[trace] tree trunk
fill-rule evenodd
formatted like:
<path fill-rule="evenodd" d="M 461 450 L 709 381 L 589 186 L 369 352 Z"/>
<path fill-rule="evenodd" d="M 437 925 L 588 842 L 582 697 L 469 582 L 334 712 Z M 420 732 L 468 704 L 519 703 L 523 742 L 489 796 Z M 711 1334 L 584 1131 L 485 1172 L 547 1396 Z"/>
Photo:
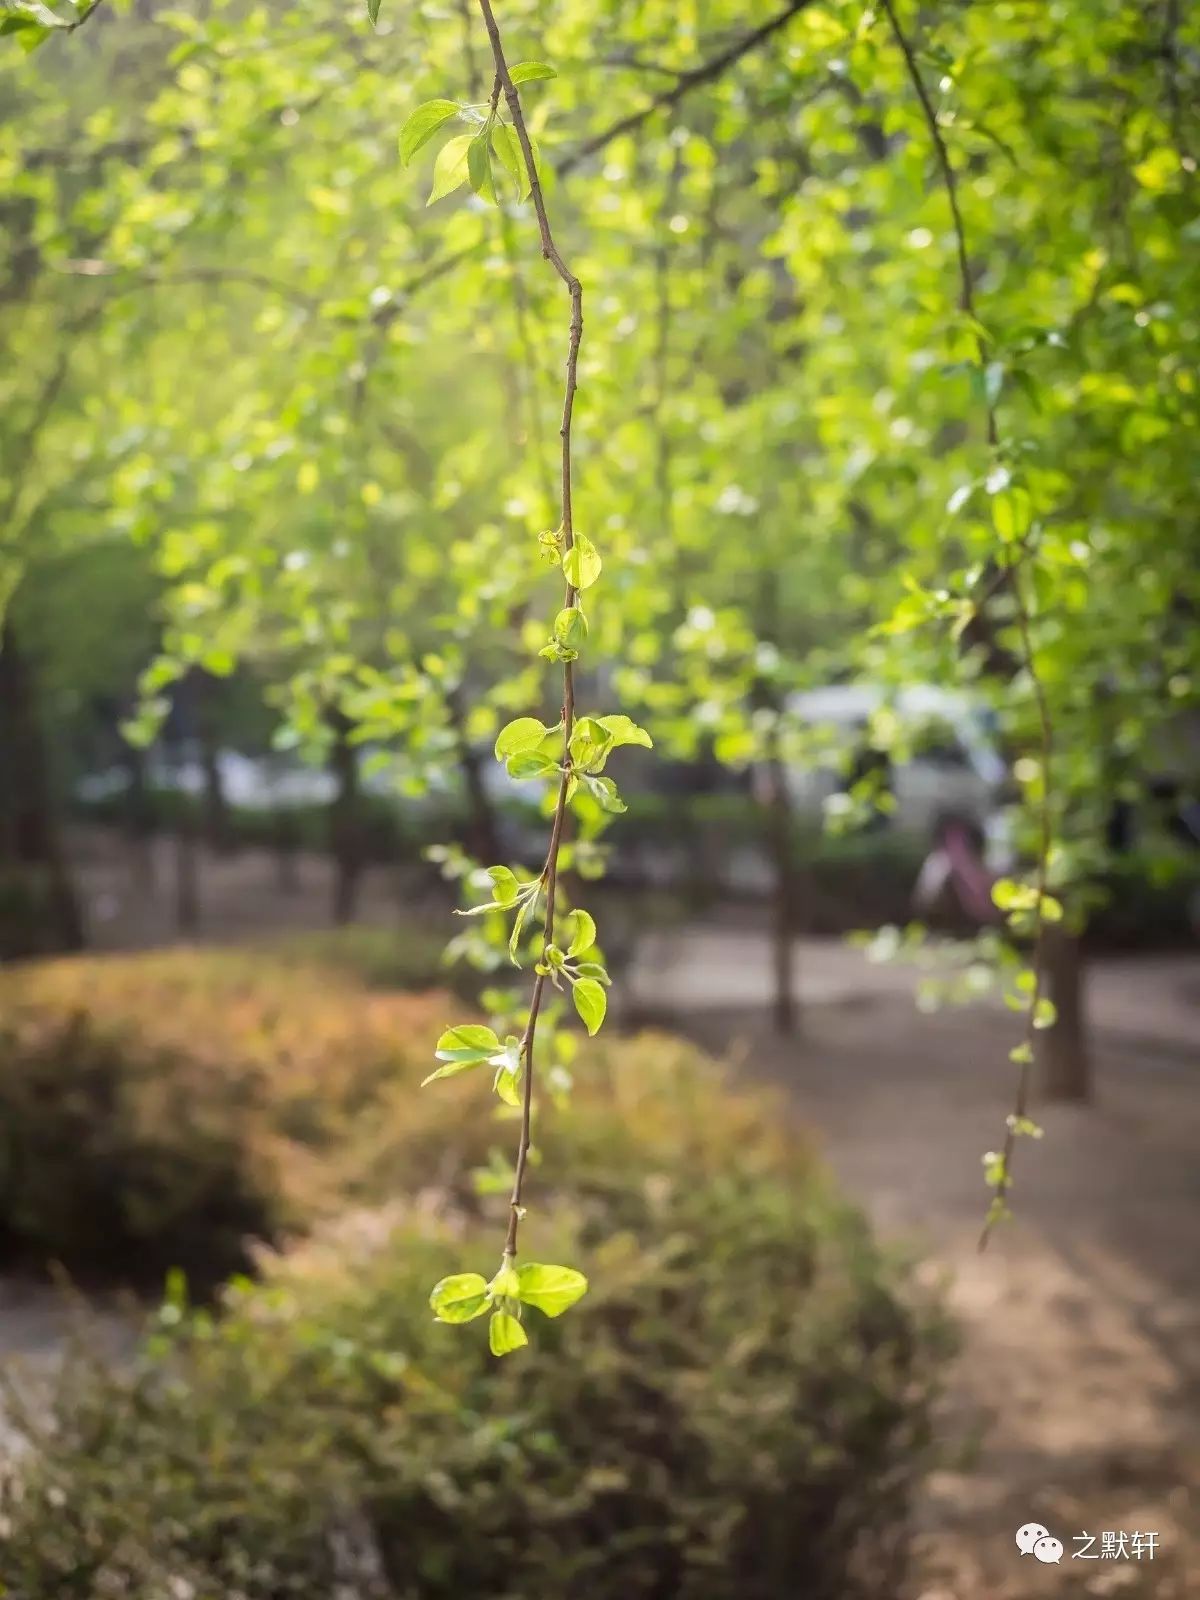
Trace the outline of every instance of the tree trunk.
<path fill-rule="evenodd" d="M 797 1033 L 799 1023 L 799 1005 L 795 990 L 795 954 L 794 950 L 796 883 L 791 799 L 787 788 L 785 771 L 773 737 L 773 748 L 768 760 L 767 773 L 770 791 L 766 799 L 766 828 L 773 873 L 772 898 L 772 923 L 773 1019 L 776 1032 L 785 1036 Z"/>
<path fill-rule="evenodd" d="M 179 932 L 190 935 L 197 931 L 199 924 L 198 880 L 196 838 L 196 822 L 188 802 L 190 797 L 181 794 L 181 805 L 175 838 L 175 894 L 176 924 Z"/>
<path fill-rule="evenodd" d="M 21 650 L 10 614 L 0 633 L 0 869 L 9 880 L 8 895 L 12 897 L 13 925 L 4 931 L 4 950 L 12 956 L 82 949 L 85 942 L 81 914 L 68 871 L 52 789 L 48 759 L 31 663 Z"/>
<path fill-rule="evenodd" d="M 213 852 L 224 854 L 232 850 L 233 836 L 219 759 L 218 688 L 216 680 L 206 673 L 200 673 L 196 683 L 197 731 L 203 777 L 203 838 Z"/>
<path fill-rule="evenodd" d="M 1047 929 L 1045 944 L 1048 990 L 1057 1012 L 1055 1024 L 1041 1036 L 1040 1062 L 1043 1091 L 1049 1101 L 1086 1103 L 1092 1100 L 1092 1069 L 1085 1022 L 1085 987 L 1082 952 L 1079 939 L 1052 927 Z"/>
<path fill-rule="evenodd" d="M 155 888 L 155 875 L 152 842 L 154 823 L 147 780 L 145 750 L 123 743 L 121 754 L 126 773 L 124 832 L 129 845 L 133 879 L 138 891 L 151 896 Z"/>
<path fill-rule="evenodd" d="M 277 887 L 281 893 L 290 895 L 298 891 L 297 855 L 298 843 L 295 822 L 289 807 L 281 805 L 276 808 L 273 819 L 273 833 L 275 853 Z"/>
<path fill-rule="evenodd" d="M 328 717 L 334 732 L 334 742 L 330 757 L 330 768 L 338 786 L 330 809 L 330 843 L 335 865 L 335 877 L 332 912 L 335 924 L 344 925 L 353 919 L 357 906 L 362 867 L 362 834 L 358 764 L 355 750 L 348 739 L 352 723 L 341 711 L 332 711 Z"/>

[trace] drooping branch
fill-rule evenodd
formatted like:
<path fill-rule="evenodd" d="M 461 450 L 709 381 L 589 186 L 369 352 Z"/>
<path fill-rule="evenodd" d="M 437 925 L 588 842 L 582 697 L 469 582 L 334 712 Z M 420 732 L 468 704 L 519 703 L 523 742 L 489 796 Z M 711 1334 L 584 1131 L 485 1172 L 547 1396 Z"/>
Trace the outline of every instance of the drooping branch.
<path fill-rule="evenodd" d="M 495 80 L 492 92 L 493 110 L 503 93 L 519 143 L 539 230 L 543 258 L 549 262 L 568 292 L 570 307 L 567 353 L 561 425 L 561 536 L 564 555 L 574 546 L 572 429 L 583 326 L 581 283 L 567 265 L 556 244 L 548 217 L 539 172 L 517 89 L 512 80 L 490 0 L 479 0 L 495 63 Z M 531 1144 L 536 1031 L 548 968 L 548 951 L 553 947 L 559 864 L 571 778 L 571 746 L 575 714 L 574 666 L 570 659 L 563 662 L 563 749 L 562 764 L 548 850 L 541 875 L 546 895 L 542 958 L 534 982 L 527 1021 L 519 1046 L 524 1068 L 520 1131 L 504 1256 L 510 1261 L 516 1254 L 522 1207 L 523 1188 Z M 568 578 L 564 607 L 574 607 L 577 591 Z"/>
<path fill-rule="evenodd" d="M 1021 564 L 1027 548 L 1022 543 L 1002 542 L 1000 565 L 1007 578 L 1014 607 L 1023 668 L 1029 680 L 1035 704 L 1039 739 L 1040 789 L 1031 964 L 1032 982 L 1027 1002 L 1025 1032 L 1019 1051 L 1019 1068 L 1013 1111 L 1008 1118 L 1005 1137 L 996 1170 L 994 1197 L 979 1240 L 979 1249 L 985 1249 L 993 1226 L 1005 1213 L 1007 1195 L 1011 1185 L 1011 1165 L 1017 1138 L 1027 1124 L 1036 1031 L 1041 1024 L 1046 961 L 1046 907 L 1052 835 L 1051 771 L 1053 732 L 1045 686 L 1040 673 L 1032 635 L 1032 618 Z M 915 51 L 897 15 L 894 0 L 880 0 L 920 107 L 939 167 L 952 216 L 958 266 L 960 310 L 978 323 L 966 236 L 955 171 Z M 984 400 L 987 444 L 994 453 L 999 447 L 999 429 L 995 406 L 985 380 L 981 385 Z M 988 363 L 983 334 L 975 328 L 977 357 L 982 376 Z"/>

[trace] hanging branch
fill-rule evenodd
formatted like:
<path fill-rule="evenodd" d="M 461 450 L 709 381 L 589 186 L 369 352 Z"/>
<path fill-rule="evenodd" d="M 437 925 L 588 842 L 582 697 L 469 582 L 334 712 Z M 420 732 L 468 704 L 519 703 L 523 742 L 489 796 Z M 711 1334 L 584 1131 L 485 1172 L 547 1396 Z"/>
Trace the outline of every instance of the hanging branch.
<path fill-rule="evenodd" d="M 490 0 L 479 0 L 495 63 L 495 80 L 490 101 L 494 114 L 502 90 L 518 138 L 539 230 L 542 252 L 566 288 L 570 303 L 569 335 L 561 426 L 561 546 L 565 557 L 574 547 L 572 488 L 572 427 L 582 332 L 582 285 L 566 264 L 555 243 L 546 210 L 537 163 L 523 115 L 519 94 L 510 74 Z M 510 1260 L 516 1253 L 519 1226 L 522 1215 L 522 1194 L 531 1140 L 535 1041 L 537 1022 L 549 969 L 549 948 L 553 946 L 559 861 L 572 767 L 571 748 L 575 716 L 574 668 L 571 659 L 563 662 L 562 765 L 548 851 L 542 874 L 546 897 L 542 962 L 535 977 L 528 1018 L 520 1046 L 524 1075 L 521 1125 L 504 1256 Z M 568 577 L 563 609 L 574 608 L 578 592 Z"/>
<path fill-rule="evenodd" d="M 993 1227 L 1007 1213 L 1007 1195 L 1011 1187 L 1011 1165 L 1017 1138 L 1035 1130 L 1028 1115 L 1036 1032 L 1053 1021 L 1053 1011 L 1044 995 L 1046 930 L 1051 899 L 1047 890 L 1052 837 L 1051 770 L 1053 735 L 1048 703 L 1033 644 L 1031 610 L 1026 592 L 1022 560 L 1027 547 L 1022 541 L 1003 536 L 998 527 L 1002 568 L 1012 597 L 1020 646 L 1020 663 L 1029 678 L 1038 720 L 1040 773 L 1039 840 L 1032 904 L 1013 905 L 1015 914 L 1032 916 L 1032 980 L 1028 994 L 1024 1038 L 1011 1054 L 1019 1066 L 1013 1111 L 1008 1117 L 1002 1150 L 988 1155 L 988 1180 L 995 1192 L 979 1239 L 979 1250 L 985 1249 Z M 987 350 L 978 322 L 966 236 L 955 171 L 912 44 L 901 25 L 892 0 L 880 0 L 920 106 L 937 161 L 952 216 L 959 281 L 959 308 L 972 322 L 985 411 L 987 445 L 994 455 L 999 452 L 1000 438 L 995 405 L 987 381 Z"/>
<path fill-rule="evenodd" d="M 465 122 L 472 131 L 448 139 L 434 162 L 433 201 L 468 183 L 477 196 L 500 207 L 504 192 L 532 201 L 543 256 L 567 292 L 569 308 L 560 431 L 559 518 L 557 528 L 539 535 L 538 546 L 559 567 L 565 580 L 565 595 L 540 656 L 561 666 L 561 714 L 553 728 L 527 715 L 500 729 L 495 754 L 516 779 L 554 779 L 556 792 L 546 856 L 538 876 L 529 879 L 506 865 L 488 867 L 492 900 L 465 910 L 464 915 L 499 913 L 514 917 L 507 950 L 519 967 L 525 928 L 540 911 L 542 922 L 534 979 L 521 1031 L 501 1041 L 491 1028 L 470 1024 L 449 1028 L 438 1041 L 437 1058 L 443 1063 L 425 1082 L 487 1065 L 495 1070 L 494 1089 L 501 1099 L 519 1110 L 520 1126 L 500 1271 L 488 1282 L 478 1273 L 460 1273 L 439 1281 L 431 1294 L 431 1307 L 442 1322 L 465 1322 L 490 1313 L 489 1344 L 501 1356 L 528 1343 L 521 1319 L 528 1305 L 555 1317 L 575 1302 L 588 1288 L 584 1275 L 573 1268 L 516 1262 L 532 1136 L 539 1020 L 545 1020 L 547 983 L 569 994 L 589 1034 L 596 1034 L 606 1017 L 608 976 L 596 945 L 597 926 L 589 913 L 577 906 L 570 913 L 569 937 L 558 933 L 565 923 L 562 876 L 568 807 L 580 790 L 599 814 L 625 810 L 612 779 L 602 774 L 611 752 L 624 745 L 651 746 L 649 735 L 624 714 L 581 715 L 577 712 L 574 667 L 589 633 L 581 597 L 600 577 L 603 563 L 594 543 L 575 528 L 573 494 L 573 426 L 583 325 L 581 283 L 568 266 L 555 240 L 545 205 L 537 151 L 525 120 L 518 86 L 555 77 L 554 69 L 538 61 L 509 66 L 490 0 L 478 0 L 495 64 L 491 92 L 485 103 L 434 100 L 415 108 L 400 132 L 400 156 L 407 162 L 437 131 L 451 122 Z"/>

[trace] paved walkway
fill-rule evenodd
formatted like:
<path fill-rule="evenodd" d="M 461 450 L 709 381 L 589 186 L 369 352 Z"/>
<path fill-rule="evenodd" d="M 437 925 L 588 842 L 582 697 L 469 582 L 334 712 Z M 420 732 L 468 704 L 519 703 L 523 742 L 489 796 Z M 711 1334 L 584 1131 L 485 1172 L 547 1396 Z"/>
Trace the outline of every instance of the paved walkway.
<path fill-rule="evenodd" d="M 699 926 L 648 935 L 631 966 L 630 999 L 641 1010 L 719 1011 L 766 1009 L 772 998 L 771 953 L 768 936 L 762 932 Z M 1093 1028 L 1129 1039 L 1153 1041 L 1170 1049 L 1193 1050 L 1200 1068 L 1200 950 L 1194 953 L 1127 957 L 1101 957 L 1089 961 L 1085 977 L 1087 1016 Z M 914 995 L 924 969 L 910 961 L 871 962 L 863 951 L 838 940 L 799 940 L 794 947 L 798 995 L 802 1005 L 840 1005 L 864 1000 Z M 1003 1010 L 998 994 L 980 1003 Z"/>

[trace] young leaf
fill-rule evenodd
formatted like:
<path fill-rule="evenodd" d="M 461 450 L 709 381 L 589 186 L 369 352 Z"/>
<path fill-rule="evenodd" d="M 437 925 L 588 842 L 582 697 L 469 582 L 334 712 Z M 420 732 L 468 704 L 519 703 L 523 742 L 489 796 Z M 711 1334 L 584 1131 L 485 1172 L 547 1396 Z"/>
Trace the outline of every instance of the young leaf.
<path fill-rule="evenodd" d="M 536 718 L 522 717 L 508 724 L 500 731 L 495 744 L 495 753 L 497 760 L 504 760 L 515 753 L 533 748 L 551 731 Z"/>
<path fill-rule="evenodd" d="M 554 625 L 554 634 L 557 641 L 571 650 L 577 651 L 587 638 L 588 624 L 586 616 L 578 606 L 561 609 L 556 618 Z"/>
<path fill-rule="evenodd" d="M 534 61 L 525 61 L 517 64 L 510 69 L 510 78 L 514 85 L 519 86 L 525 83 L 543 80 L 554 79 L 557 75 L 556 70 L 545 63 Z"/>
<path fill-rule="evenodd" d="M 534 750 L 526 750 L 509 757 L 506 763 L 506 769 L 510 775 L 517 780 L 549 776 L 557 770 L 557 763 L 553 758 Z"/>
<path fill-rule="evenodd" d="M 503 1102 L 511 1107 L 519 1108 L 521 1104 L 521 1096 L 519 1090 L 519 1075 L 510 1071 L 505 1067 L 499 1067 L 496 1072 L 493 1084 L 494 1091 Z"/>
<path fill-rule="evenodd" d="M 584 775 L 582 780 L 589 795 L 604 811 L 615 814 L 625 813 L 627 809 L 612 779 L 600 776 Z"/>
<path fill-rule="evenodd" d="M 653 747 L 652 739 L 646 730 L 642 728 L 624 714 L 617 713 L 607 715 L 596 719 L 611 735 L 614 748 L 627 745 L 635 745 L 649 748 Z"/>
<path fill-rule="evenodd" d="M 487 873 L 493 884 L 493 900 L 498 905 L 507 907 L 513 905 L 519 896 L 520 884 L 516 876 L 509 868 L 501 866 L 487 868 Z"/>
<path fill-rule="evenodd" d="M 560 1266 L 530 1263 L 518 1268 L 519 1296 L 522 1302 L 533 1306 L 549 1317 L 557 1317 L 571 1307 L 588 1291 L 587 1278 L 577 1270 Z"/>
<path fill-rule="evenodd" d="M 562 568 L 568 584 L 576 590 L 585 590 L 597 581 L 602 569 L 602 561 L 593 543 L 586 536 L 575 534 L 571 548 L 562 555 Z"/>
<path fill-rule="evenodd" d="M 424 1087 L 433 1082 L 454 1076 L 482 1065 L 488 1058 L 477 1055 L 464 1056 L 463 1058 L 448 1062 L 431 1073 L 422 1081 L 420 1087 Z"/>
<path fill-rule="evenodd" d="M 523 199 L 527 189 L 527 174 L 519 139 L 511 125 L 497 121 L 493 126 L 491 136 L 492 148 L 498 160 L 517 182 L 519 196 Z"/>
<path fill-rule="evenodd" d="M 435 161 L 432 187 L 427 203 L 430 205 L 453 192 L 467 180 L 468 151 L 473 139 L 472 135 L 466 134 L 450 139 L 441 149 Z"/>
<path fill-rule="evenodd" d="M 444 99 L 435 99 L 418 106 L 410 115 L 402 126 L 399 135 L 399 153 L 402 164 L 407 166 L 413 156 L 432 136 L 439 128 L 458 114 L 460 107 L 456 102 Z M 378 0 L 374 9 L 378 12 Z"/>
<path fill-rule="evenodd" d="M 373 27 L 376 25 L 380 8 L 381 0 L 367 0 L 367 11 L 369 19 Z"/>
<path fill-rule="evenodd" d="M 600 1027 L 605 1017 L 607 1001 L 605 991 L 601 984 L 593 979 L 584 978 L 575 983 L 572 992 L 576 1010 L 584 1024 L 589 1035 L 594 1036 Z"/>
<path fill-rule="evenodd" d="M 500 1042 L 493 1029 L 480 1025 L 459 1025 L 445 1030 L 437 1042 L 436 1059 L 448 1062 L 473 1060 L 485 1061 L 500 1048 Z"/>
<path fill-rule="evenodd" d="M 481 133 L 471 140 L 468 151 L 468 174 L 470 185 L 473 191 L 492 203 L 496 203 L 496 195 L 492 176 L 490 143 L 486 133 Z"/>
<path fill-rule="evenodd" d="M 538 896 L 534 894 L 523 900 L 518 910 L 511 933 L 508 946 L 510 958 L 514 965 L 521 965 L 518 958 L 521 936 L 525 922 Z"/>
<path fill-rule="evenodd" d="M 490 1301 L 488 1286 L 479 1273 L 464 1273 L 446 1277 L 437 1283 L 431 1293 L 429 1302 L 437 1320 L 448 1323 L 464 1323 L 484 1313 Z"/>
<path fill-rule="evenodd" d="M 573 914 L 575 920 L 573 933 L 569 947 L 566 953 L 568 959 L 581 954 L 591 948 L 596 942 L 596 925 L 591 915 L 586 910 L 576 909 Z"/>
<path fill-rule="evenodd" d="M 528 1338 L 521 1324 L 517 1318 L 506 1312 L 499 1311 L 492 1315 L 489 1326 L 489 1343 L 492 1354 L 500 1356 L 510 1353 L 528 1344 Z"/>

